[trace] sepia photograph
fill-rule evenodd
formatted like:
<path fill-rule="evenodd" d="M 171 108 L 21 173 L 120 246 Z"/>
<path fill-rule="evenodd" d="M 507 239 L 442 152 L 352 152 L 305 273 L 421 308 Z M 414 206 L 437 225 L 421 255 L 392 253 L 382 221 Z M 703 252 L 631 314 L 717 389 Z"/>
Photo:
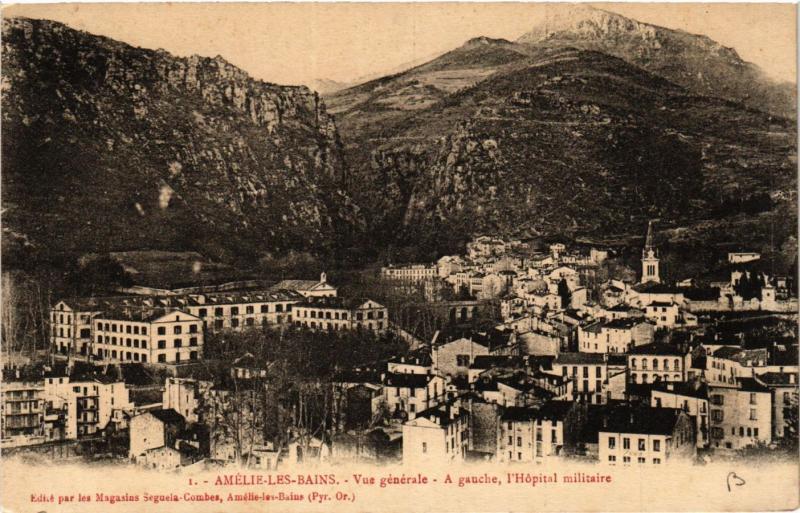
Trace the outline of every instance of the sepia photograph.
<path fill-rule="evenodd" d="M 798 318 L 797 5 L 790 3 L 77 3 L 8 5 L 2 8 L 1 86 L 0 509 L 11 512 L 219 512 L 774 511 L 800 508 Z"/>

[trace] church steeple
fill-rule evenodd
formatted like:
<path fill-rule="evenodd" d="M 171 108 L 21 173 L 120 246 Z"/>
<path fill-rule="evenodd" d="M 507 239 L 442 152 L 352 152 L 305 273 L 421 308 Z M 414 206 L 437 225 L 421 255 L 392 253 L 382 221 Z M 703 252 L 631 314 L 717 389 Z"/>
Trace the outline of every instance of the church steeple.
<path fill-rule="evenodd" d="M 653 221 L 649 220 L 648 227 L 644 247 L 642 253 L 642 268 L 641 283 L 653 282 L 660 283 L 659 262 L 658 253 L 655 244 Z"/>
<path fill-rule="evenodd" d="M 651 219 L 648 223 L 648 226 L 644 250 L 645 252 L 651 249 L 655 249 L 654 246 L 653 222 Z"/>

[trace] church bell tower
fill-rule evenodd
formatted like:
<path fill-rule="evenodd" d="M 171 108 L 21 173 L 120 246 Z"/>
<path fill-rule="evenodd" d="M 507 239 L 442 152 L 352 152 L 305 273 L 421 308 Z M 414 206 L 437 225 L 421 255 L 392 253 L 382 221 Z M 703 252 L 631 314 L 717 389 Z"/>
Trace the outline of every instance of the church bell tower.
<path fill-rule="evenodd" d="M 654 243 L 653 220 L 649 221 L 645 244 L 642 254 L 642 268 L 641 283 L 646 283 L 651 282 L 660 283 L 659 264 L 658 254 Z"/>

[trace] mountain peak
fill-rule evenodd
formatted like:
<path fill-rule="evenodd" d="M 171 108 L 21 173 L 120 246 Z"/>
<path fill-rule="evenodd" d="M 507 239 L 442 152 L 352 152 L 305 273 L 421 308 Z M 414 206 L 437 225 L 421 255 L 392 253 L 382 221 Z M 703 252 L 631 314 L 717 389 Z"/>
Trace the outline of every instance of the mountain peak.
<path fill-rule="evenodd" d="M 602 39 L 619 37 L 623 35 L 628 37 L 633 36 L 646 40 L 655 38 L 657 27 L 628 18 L 618 14 L 584 5 L 555 5 L 547 7 L 545 19 L 530 31 L 519 38 L 518 43 L 537 43 L 551 38 L 555 36 L 567 35 L 583 39 Z"/>
<path fill-rule="evenodd" d="M 485 36 L 481 36 L 470 39 L 462 46 L 467 48 L 481 46 L 501 46 L 512 45 L 512 42 L 502 38 L 492 38 Z"/>

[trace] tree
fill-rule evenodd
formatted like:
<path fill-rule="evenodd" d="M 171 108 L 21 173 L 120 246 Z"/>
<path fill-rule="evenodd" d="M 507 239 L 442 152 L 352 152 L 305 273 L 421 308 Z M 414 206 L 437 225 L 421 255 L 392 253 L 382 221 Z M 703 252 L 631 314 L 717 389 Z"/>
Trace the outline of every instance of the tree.
<path fill-rule="evenodd" d="M 743 271 L 738 283 L 734 287 L 735 292 L 745 300 L 749 300 L 755 298 L 761 299 L 761 290 L 764 285 L 762 278 L 759 273 L 752 271 Z"/>
<path fill-rule="evenodd" d="M 558 284 L 558 294 L 561 299 L 561 307 L 565 309 L 569 307 L 571 303 L 571 292 L 568 285 L 566 279 L 562 278 Z"/>

